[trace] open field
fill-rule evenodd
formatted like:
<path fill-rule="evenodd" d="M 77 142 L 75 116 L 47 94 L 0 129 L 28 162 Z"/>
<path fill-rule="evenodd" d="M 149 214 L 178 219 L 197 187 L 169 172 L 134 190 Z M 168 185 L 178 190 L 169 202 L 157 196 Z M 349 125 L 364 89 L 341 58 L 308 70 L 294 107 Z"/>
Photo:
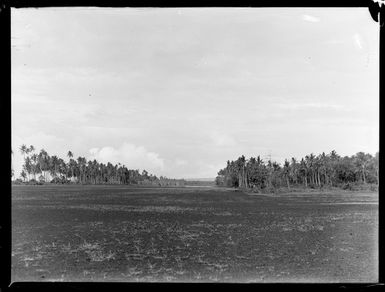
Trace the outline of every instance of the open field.
<path fill-rule="evenodd" d="M 302 194 L 298 193 L 282 194 L 274 196 L 248 195 L 235 190 L 212 188 L 137 188 L 125 186 L 78 186 L 74 185 L 52 186 L 21 186 L 12 186 L 12 281 L 156 281 L 307 282 L 373 282 L 378 280 L 378 197 L 377 193 L 338 192 Z"/>

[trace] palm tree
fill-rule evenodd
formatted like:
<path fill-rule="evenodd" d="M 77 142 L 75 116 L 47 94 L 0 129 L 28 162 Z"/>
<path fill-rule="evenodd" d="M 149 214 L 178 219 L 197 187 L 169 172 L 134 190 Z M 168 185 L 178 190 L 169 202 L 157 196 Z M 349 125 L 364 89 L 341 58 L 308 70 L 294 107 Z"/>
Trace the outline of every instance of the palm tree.
<path fill-rule="evenodd" d="M 314 159 L 314 164 L 313 162 L 314 168 L 314 173 L 315 183 L 317 186 L 321 186 L 320 175 L 320 169 L 321 165 L 320 160 L 318 156 L 315 156 Z"/>
<path fill-rule="evenodd" d="M 288 189 L 290 190 L 289 175 L 290 177 L 290 163 L 289 161 L 285 159 L 283 170 L 284 177 L 285 177 Z"/>
<path fill-rule="evenodd" d="M 332 150 L 329 155 L 329 168 L 331 172 L 330 179 L 330 185 L 332 186 L 335 184 L 337 171 L 337 164 L 341 157 L 339 156 L 335 150 Z"/>
<path fill-rule="evenodd" d="M 376 174 L 377 185 L 378 183 L 379 185 L 379 152 L 376 152 L 375 156 L 374 157 L 374 162 L 373 162 Z"/>
<path fill-rule="evenodd" d="M 303 157 L 300 162 L 300 167 L 301 167 L 300 169 L 303 175 L 303 181 L 305 185 L 306 189 L 308 184 L 307 181 L 308 169 L 306 161 L 305 161 Z"/>
<path fill-rule="evenodd" d="M 83 157 L 78 157 L 77 162 L 78 162 L 79 174 L 80 174 L 79 179 L 80 183 L 85 183 L 86 181 L 86 164 L 87 162 L 85 158 Z"/>
<path fill-rule="evenodd" d="M 67 165 L 63 159 L 62 158 L 58 158 L 58 170 L 61 178 L 63 178 L 64 177 L 67 182 Z"/>
<path fill-rule="evenodd" d="M 47 152 L 43 149 L 41 149 L 39 154 L 38 157 L 38 164 L 40 168 L 40 172 L 42 172 L 44 177 L 44 181 L 47 181 L 46 172 L 49 171 L 49 164 L 50 158 Z"/>
<path fill-rule="evenodd" d="M 35 149 L 36 148 L 32 145 L 30 145 L 29 149 L 28 149 L 30 153 L 33 153 Z"/>
<path fill-rule="evenodd" d="M 292 179 L 294 184 L 297 185 L 298 181 L 298 164 L 295 158 L 293 157 L 291 158 L 290 171 L 290 175 Z"/>
<path fill-rule="evenodd" d="M 74 171 L 73 167 L 73 163 L 71 163 L 71 161 L 73 157 L 73 153 L 70 151 L 68 151 L 67 156 L 69 158 L 68 167 L 70 171 L 71 169 L 71 177 L 72 179 L 74 175 L 73 171 L 74 173 L 73 169 Z"/>
<path fill-rule="evenodd" d="M 38 164 L 38 157 L 36 153 L 34 153 L 31 157 L 31 161 L 33 162 L 32 167 L 32 173 L 34 177 L 35 181 L 36 179 L 36 173 L 39 173 Z"/>
<path fill-rule="evenodd" d="M 324 184 L 327 185 L 329 184 L 328 169 L 329 160 L 327 155 L 326 155 L 324 151 L 323 153 L 318 156 L 318 158 L 320 165 L 320 171 L 324 178 Z"/>
<path fill-rule="evenodd" d="M 267 163 L 267 176 L 268 178 L 267 183 L 269 188 L 273 187 L 272 186 L 272 177 L 274 170 L 273 166 L 273 162 L 269 159 Z"/>
<path fill-rule="evenodd" d="M 30 179 L 30 175 L 32 172 L 32 164 L 31 160 L 29 156 L 27 156 L 25 160 L 25 164 L 24 164 L 23 168 L 26 172 L 28 175 L 28 182 Z"/>
<path fill-rule="evenodd" d="M 310 173 L 310 182 L 313 186 L 314 185 L 316 180 L 315 177 L 315 156 L 312 152 L 310 155 L 306 155 L 305 158 L 306 166 L 308 173 L 309 175 Z"/>
<path fill-rule="evenodd" d="M 27 176 L 24 170 L 22 170 L 21 174 L 20 174 L 23 179 L 24 183 Z"/>
<path fill-rule="evenodd" d="M 50 168 L 49 171 L 50 169 L 50 173 L 54 179 L 55 177 L 56 179 L 58 171 L 59 161 L 58 157 L 55 155 L 53 155 L 50 160 L 49 163 Z"/>
<path fill-rule="evenodd" d="M 11 179 L 12 181 L 14 176 L 13 161 L 13 156 L 14 154 L 12 148 L 11 150 Z"/>
<path fill-rule="evenodd" d="M 238 175 L 238 179 L 239 181 L 238 186 L 242 188 L 243 187 L 248 188 L 246 168 L 246 159 L 244 155 L 243 155 L 240 157 L 235 161 L 236 169 Z"/>
<path fill-rule="evenodd" d="M 24 161 L 25 160 L 25 156 L 27 153 L 27 149 L 28 149 L 25 144 L 22 144 L 20 148 L 20 151 L 23 156 Z"/>
<path fill-rule="evenodd" d="M 370 154 L 367 154 L 363 152 L 358 152 L 355 156 L 354 160 L 355 164 L 355 165 L 358 169 L 358 170 L 361 174 L 362 179 L 364 184 L 366 184 L 366 168 L 371 158 L 372 158 Z"/>

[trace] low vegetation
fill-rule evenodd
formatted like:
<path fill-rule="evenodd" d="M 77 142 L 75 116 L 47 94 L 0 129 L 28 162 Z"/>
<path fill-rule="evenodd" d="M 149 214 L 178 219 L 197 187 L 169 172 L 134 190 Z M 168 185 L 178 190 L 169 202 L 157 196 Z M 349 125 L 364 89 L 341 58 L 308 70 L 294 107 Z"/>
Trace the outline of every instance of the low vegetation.
<path fill-rule="evenodd" d="M 39 188 L 27 185 L 12 185 L 12 281 L 124 281 L 241 282 L 378 282 L 378 193 L 345 191 L 341 190 L 278 194 L 274 196 L 251 196 L 237 190 L 228 188 L 186 187 L 162 188 L 115 185 L 51 185 Z"/>

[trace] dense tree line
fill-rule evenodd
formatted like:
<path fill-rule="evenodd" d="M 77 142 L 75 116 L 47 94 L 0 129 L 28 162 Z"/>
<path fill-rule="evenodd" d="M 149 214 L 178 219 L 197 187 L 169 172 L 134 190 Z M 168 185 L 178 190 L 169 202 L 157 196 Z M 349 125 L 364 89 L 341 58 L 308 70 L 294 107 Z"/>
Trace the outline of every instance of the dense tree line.
<path fill-rule="evenodd" d="M 345 187 L 352 183 L 373 184 L 378 184 L 379 180 L 379 155 L 378 151 L 373 157 L 371 154 L 360 152 L 352 156 L 340 156 L 334 150 L 327 154 L 323 153 L 316 156 L 313 154 L 307 155 L 299 160 L 293 158 L 284 161 L 283 165 L 269 160 L 265 162 L 260 157 L 247 159 L 243 155 L 234 161 L 227 161 L 227 166 L 219 171 L 216 180 L 216 185 L 223 186 L 245 188 L 258 190 L 270 190 L 282 187 L 289 189 L 294 186 L 313 187 L 311 188 L 328 186 L 333 187 Z"/>
<path fill-rule="evenodd" d="M 68 150 L 67 157 L 67 161 L 55 155 L 50 156 L 43 148 L 39 152 L 35 152 L 35 148 L 32 144 L 29 148 L 24 144 L 19 147 L 24 159 L 24 162 L 19 181 L 26 182 L 36 182 L 43 183 L 47 182 L 56 183 L 66 183 L 95 184 L 140 184 L 162 186 L 175 186 L 184 185 L 184 180 L 170 179 L 162 176 L 158 177 L 149 173 L 145 169 L 141 172 L 137 169 L 128 169 L 125 165 L 108 163 L 107 164 L 101 163 L 95 160 L 88 160 L 84 157 L 79 157 L 75 160 L 72 152 Z M 14 173 L 12 168 L 12 178 Z"/>

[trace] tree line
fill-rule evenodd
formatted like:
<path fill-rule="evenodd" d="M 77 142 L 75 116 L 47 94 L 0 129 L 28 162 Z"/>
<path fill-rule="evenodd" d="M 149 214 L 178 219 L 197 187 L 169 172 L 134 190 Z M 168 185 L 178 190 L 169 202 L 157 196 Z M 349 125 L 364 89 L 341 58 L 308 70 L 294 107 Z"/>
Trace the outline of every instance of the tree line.
<path fill-rule="evenodd" d="M 216 179 L 216 184 L 220 186 L 235 187 L 253 189 L 257 191 L 272 190 L 283 187 L 288 189 L 299 186 L 315 188 L 320 188 L 326 186 L 348 188 L 352 184 L 379 184 L 379 151 L 373 156 L 368 153 L 360 152 L 351 156 L 340 156 L 334 150 L 327 154 L 323 153 L 316 156 L 312 153 L 298 160 L 293 157 L 291 160 L 286 159 L 282 165 L 276 162 L 269 160 L 265 162 L 260 157 L 247 159 L 243 155 L 234 161 L 227 161 L 226 167 L 218 172 Z"/>
<path fill-rule="evenodd" d="M 84 157 L 80 156 L 74 160 L 74 155 L 72 151 L 68 151 L 67 156 L 68 160 L 66 161 L 56 155 L 49 155 L 47 151 L 42 148 L 38 153 L 33 145 L 27 147 L 24 143 L 19 149 L 23 157 L 24 161 L 20 175 L 21 178 L 17 179 L 16 182 L 33 183 L 68 183 L 91 184 L 138 184 L 162 186 L 180 186 L 184 185 L 184 180 L 180 179 L 172 179 L 162 176 L 158 177 L 144 170 L 141 172 L 137 169 L 129 169 L 120 163 L 116 164 L 108 163 L 100 163 L 96 160 L 88 160 Z M 14 176 L 14 172 L 12 168 L 12 177 Z"/>

